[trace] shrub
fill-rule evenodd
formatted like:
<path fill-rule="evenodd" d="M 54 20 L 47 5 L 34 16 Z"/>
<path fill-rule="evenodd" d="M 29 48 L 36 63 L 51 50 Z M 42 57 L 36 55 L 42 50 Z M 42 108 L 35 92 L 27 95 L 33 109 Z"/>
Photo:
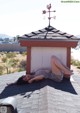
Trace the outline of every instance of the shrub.
<path fill-rule="evenodd" d="M 25 69 L 21 68 L 20 69 L 19 67 L 18 72 L 25 71 Z"/>
<path fill-rule="evenodd" d="M 6 55 L 7 58 L 12 58 L 16 56 L 16 53 L 14 52 L 10 52 L 6 53 Z"/>
<path fill-rule="evenodd" d="M 27 52 L 23 52 L 22 54 L 23 56 L 27 55 Z"/>
<path fill-rule="evenodd" d="M 23 59 L 20 63 L 19 67 L 25 69 L 26 69 L 26 61 L 24 60 Z"/>
<path fill-rule="evenodd" d="M 0 66 L 0 75 L 4 74 L 3 73 L 4 67 L 2 66 Z"/>
<path fill-rule="evenodd" d="M 80 66 L 79 66 L 76 68 L 80 69 Z"/>
<path fill-rule="evenodd" d="M 5 58 L 4 56 L 2 59 L 3 62 L 6 62 L 7 60 L 6 56 Z"/>
<path fill-rule="evenodd" d="M 6 74 L 18 71 L 24 71 L 26 68 L 26 60 L 22 60 L 24 57 L 25 59 L 26 53 L 27 52 L 23 52 L 21 55 L 20 52 L 0 52 L 1 53 L 0 56 L 1 62 L 0 71 L 0 75 L 4 74 L 8 73 Z M 20 58 L 17 57 L 22 57 Z"/>
<path fill-rule="evenodd" d="M 80 69 L 80 61 L 72 59 L 71 60 L 71 64 L 75 66 L 78 66 L 76 67 Z"/>
<path fill-rule="evenodd" d="M 9 63 L 12 67 L 16 67 L 17 63 L 18 65 L 19 60 L 17 59 L 11 59 L 10 58 Z"/>

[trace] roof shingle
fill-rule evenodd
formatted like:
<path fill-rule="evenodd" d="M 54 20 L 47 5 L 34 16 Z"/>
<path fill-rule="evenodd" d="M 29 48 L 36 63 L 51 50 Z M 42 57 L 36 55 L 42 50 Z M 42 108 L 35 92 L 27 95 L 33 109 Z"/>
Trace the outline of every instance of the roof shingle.
<path fill-rule="evenodd" d="M 78 39 L 74 36 L 69 34 L 56 29 L 57 28 L 51 27 L 53 26 L 49 26 L 45 28 L 34 32 L 32 32 L 28 34 L 24 34 L 23 36 L 19 37 L 19 39 L 23 39 L 27 40 L 30 39 L 28 40 L 35 39 L 59 39 L 57 38 L 62 39 Z"/>
<path fill-rule="evenodd" d="M 58 83 L 48 79 L 37 82 L 36 83 L 28 84 L 20 86 L 12 85 L 14 86 L 7 86 L 6 83 L 9 83 L 14 81 L 18 79 L 17 78 L 24 74 L 26 72 L 20 72 L 22 73 L 17 73 L 13 74 L 0 76 L 0 101 L 1 101 L 5 98 L 11 96 L 15 97 L 17 101 L 17 107 L 18 111 L 26 111 L 26 113 L 79 113 L 80 111 L 80 77 L 75 74 L 71 77 L 74 79 L 70 81 L 65 79 L 62 81 L 64 82 Z M 78 81 L 77 82 L 77 77 L 79 77 Z"/>

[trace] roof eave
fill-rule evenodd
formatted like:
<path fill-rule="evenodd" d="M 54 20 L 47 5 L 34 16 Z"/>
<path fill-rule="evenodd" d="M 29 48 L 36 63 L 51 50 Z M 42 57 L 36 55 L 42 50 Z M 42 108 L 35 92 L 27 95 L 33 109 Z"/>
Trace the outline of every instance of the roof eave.
<path fill-rule="evenodd" d="M 20 44 L 21 46 L 32 47 L 73 47 L 73 48 L 77 46 L 78 41 L 76 40 L 47 40 L 49 41 L 45 40 L 41 41 L 43 40 L 20 40 Z"/>

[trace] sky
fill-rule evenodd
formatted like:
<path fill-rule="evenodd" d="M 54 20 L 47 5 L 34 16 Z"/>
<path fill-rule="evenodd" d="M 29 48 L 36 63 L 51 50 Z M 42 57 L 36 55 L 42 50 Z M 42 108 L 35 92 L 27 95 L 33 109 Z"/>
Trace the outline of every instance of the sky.
<path fill-rule="evenodd" d="M 48 13 L 45 15 L 42 14 L 43 9 L 44 10 L 48 11 L 47 10 L 46 6 L 51 3 L 52 6 L 51 11 L 56 10 L 56 12 L 55 13 L 51 13 L 51 17 L 56 16 L 56 19 L 51 18 L 51 26 L 55 27 L 56 29 L 60 30 L 69 34 L 72 34 L 76 36 L 76 35 L 80 35 L 80 2 L 78 3 L 72 2 L 74 3 L 62 3 L 61 0 L 0 0 L 0 34 L 5 34 L 11 36 L 15 36 L 19 35 L 21 36 L 28 33 L 42 29 L 48 26 L 49 22 L 48 21 Z M 77 0 L 72 0 L 75 1 Z"/>

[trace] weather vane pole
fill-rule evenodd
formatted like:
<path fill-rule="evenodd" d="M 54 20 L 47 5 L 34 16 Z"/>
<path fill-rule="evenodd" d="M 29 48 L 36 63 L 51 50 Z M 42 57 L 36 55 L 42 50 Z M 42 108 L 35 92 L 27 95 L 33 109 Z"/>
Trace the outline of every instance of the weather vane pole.
<path fill-rule="evenodd" d="M 57 12 L 54 10 L 55 11 L 51 11 L 51 4 L 47 5 L 47 7 L 48 11 L 44 10 L 43 9 L 43 14 L 49 13 L 48 19 L 49 21 L 49 25 L 50 27 L 50 22 L 51 18 L 54 18 L 55 20 L 56 16 L 52 17 L 51 16 L 51 12 Z"/>

